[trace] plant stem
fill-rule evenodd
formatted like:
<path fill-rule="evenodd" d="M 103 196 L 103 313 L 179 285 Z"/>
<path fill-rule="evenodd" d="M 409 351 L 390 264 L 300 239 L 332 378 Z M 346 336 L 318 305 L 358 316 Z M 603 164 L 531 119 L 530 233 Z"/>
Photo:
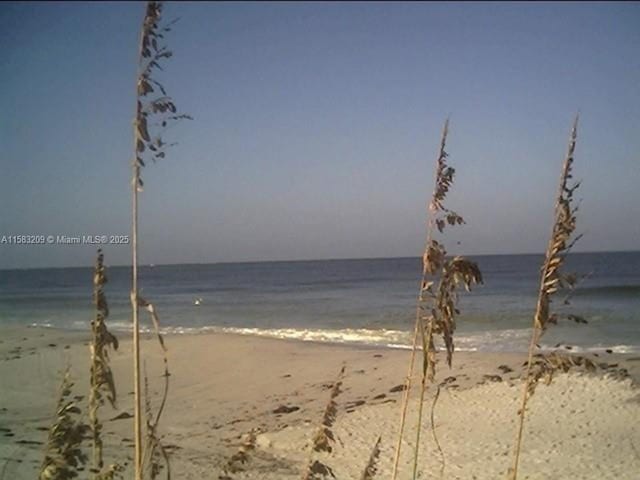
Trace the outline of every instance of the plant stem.
<path fill-rule="evenodd" d="M 517 476 L 522 441 L 526 407 L 529 396 L 528 394 L 530 383 L 531 366 L 533 361 L 533 352 L 534 352 L 538 336 L 538 328 L 534 327 L 529 348 L 525 382 L 523 388 L 522 399 L 519 417 L 519 426 L 516 441 L 514 461 L 509 479 L 515 480 Z"/>
<path fill-rule="evenodd" d="M 405 424 L 409 397 L 412 384 L 412 379 L 415 362 L 417 342 L 420 324 L 419 319 L 419 305 L 417 308 L 416 320 L 411 357 L 410 358 L 410 363 L 406 378 L 402 406 L 400 428 L 400 432 L 397 443 L 396 448 L 392 473 L 392 480 L 396 480 L 402 443 L 402 436 Z"/>
<path fill-rule="evenodd" d="M 92 328 L 91 359 L 92 363 L 91 372 L 89 403 L 89 409 L 91 413 L 92 449 L 93 466 L 95 471 L 99 472 L 101 468 L 101 461 L 98 449 L 97 418 L 97 410 L 98 406 L 97 393 L 96 363 L 97 335 L 95 324 Z M 98 473 L 94 473 L 91 477 L 95 478 Z"/>
<path fill-rule="evenodd" d="M 416 443 L 414 453 L 414 459 L 412 480 L 417 479 L 417 471 L 419 452 L 422 422 L 424 398 L 427 385 L 428 367 L 426 369 L 423 368 L 419 403 L 418 410 L 418 416 L 416 436 Z M 425 335 L 424 326 L 421 321 L 421 327 L 423 338 L 423 356 L 428 359 L 429 349 L 432 342 L 433 332 L 433 320 L 429 322 L 427 333 Z"/>
<path fill-rule="evenodd" d="M 509 480 L 516 480 L 517 476 L 522 443 L 524 424 L 531 380 L 531 369 L 535 349 L 541 335 L 548 320 L 545 316 L 548 316 L 548 306 L 550 302 L 549 294 L 545 291 L 545 282 L 553 260 L 559 251 L 554 246 L 557 229 L 559 225 L 560 210 L 564 192 L 567 187 L 576 141 L 578 121 L 578 115 L 576 115 L 571 132 L 568 150 L 563 164 L 554 211 L 554 220 L 551 234 L 548 244 L 541 274 L 532 335 L 528 353 L 528 358 L 525 382 L 523 388 L 521 408 L 519 414 L 519 424 L 514 453 L 514 462 L 509 474 Z"/>
<path fill-rule="evenodd" d="M 426 239 L 423 257 L 423 267 L 416 309 L 416 318 L 412 351 L 410 359 L 410 364 L 407 375 L 401 413 L 401 418 L 399 435 L 394 458 L 394 463 L 392 473 L 392 480 L 396 480 L 398 472 L 398 468 L 402 444 L 402 440 L 405 424 L 414 367 L 417 347 L 417 342 L 419 331 L 424 337 L 424 326 L 421 319 L 421 307 L 424 302 L 424 292 L 423 288 L 427 278 L 427 267 L 424 255 L 425 255 L 432 241 L 436 210 L 433 199 L 435 197 L 438 186 L 438 177 L 439 165 L 436 161 L 434 176 L 434 189 L 428 207 L 428 218 L 426 232 Z M 440 159 L 444 151 L 446 139 L 448 132 L 449 118 L 444 123 L 439 154 Z M 423 399 L 426 386 L 424 383 L 424 374 L 421 392 L 421 400 Z M 428 354 L 423 349 L 423 355 Z M 414 467 L 414 479 L 415 477 L 415 465 Z M 416 453 L 418 448 L 416 444 Z"/>
<path fill-rule="evenodd" d="M 138 212 L 138 196 L 139 166 L 134 156 L 132 187 L 132 282 L 131 298 L 133 321 L 133 345 L 134 367 L 134 432 L 135 454 L 135 480 L 142 480 L 142 467 L 141 463 L 142 455 L 142 433 L 141 398 L 140 359 L 138 305 L 138 287 L 137 283 L 138 277 L 137 248 Z M 134 137 L 137 142 L 137 119 L 134 123 Z"/>

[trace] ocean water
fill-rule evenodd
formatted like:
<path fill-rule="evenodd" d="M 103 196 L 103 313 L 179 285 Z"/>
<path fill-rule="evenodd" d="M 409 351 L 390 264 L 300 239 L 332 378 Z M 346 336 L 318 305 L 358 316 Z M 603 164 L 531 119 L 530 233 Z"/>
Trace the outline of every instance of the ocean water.
<path fill-rule="evenodd" d="M 141 296 L 156 304 L 164 331 L 191 335 L 208 331 L 222 331 L 281 338 L 406 348 L 410 345 L 421 264 L 418 258 L 370 259 L 150 266 L 140 267 Z M 543 338 L 543 347 L 552 347 L 559 343 L 572 345 L 578 351 L 597 351 L 610 348 L 619 353 L 640 352 L 640 252 L 574 253 L 568 258 L 566 270 L 588 275 L 573 295 L 569 306 L 562 307 L 562 295 L 558 295 L 554 304 L 560 311 L 584 316 L 589 323 L 582 326 L 565 320 L 550 328 Z M 460 313 L 455 340 L 456 349 L 467 351 L 523 351 L 527 349 L 536 299 L 542 255 L 498 255 L 470 257 L 480 265 L 485 283 L 460 296 Z M 86 329 L 92 317 L 92 268 L 0 270 L 0 325 L 37 325 L 68 329 Z M 110 309 L 109 323 L 114 330 L 130 330 L 129 293 L 130 267 L 114 267 L 107 270 L 108 282 L 105 289 Z M 202 298 L 201 305 L 194 305 L 196 298 Z"/>

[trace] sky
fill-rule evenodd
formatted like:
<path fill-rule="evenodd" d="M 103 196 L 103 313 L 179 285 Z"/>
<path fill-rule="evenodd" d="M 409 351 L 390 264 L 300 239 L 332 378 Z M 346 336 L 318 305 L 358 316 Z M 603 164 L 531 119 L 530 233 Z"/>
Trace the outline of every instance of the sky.
<path fill-rule="evenodd" d="M 140 196 L 140 263 L 184 263 L 421 256 L 424 240 L 428 198 L 433 190 L 434 165 L 444 118 L 450 117 L 449 162 L 457 171 L 447 205 L 462 214 L 468 224 L 446 231 L 452 254 L 499 254 L 544 252 L 551 227 L 554 200 L 573 116 L 581 112 L 574 172 L 581 181 L 577 231 L 584 233 L 575 251 L 639 250 L 640 238 L 640 3 L 430 3 L 402 2 L 170 3 L 165 4 L 165 19 L 180 18 L 167 39 L 174 54 L 159 77 L 180 109 L 194 117 L 169 129 L 164 140 L 178 142 L 165 159 L 144 169 L 145 190 Z M 138 38 L 144 3 L 2 2 L 0 9 L 0 235 L 130 235 L 130 182 Z M 94 245 L 0 245 L 0 268 L 90 266 L 95 256 Z M 108 245 L 104 247 L 108 265 L 128 264 L 131 252 L 128 245 Z"/>

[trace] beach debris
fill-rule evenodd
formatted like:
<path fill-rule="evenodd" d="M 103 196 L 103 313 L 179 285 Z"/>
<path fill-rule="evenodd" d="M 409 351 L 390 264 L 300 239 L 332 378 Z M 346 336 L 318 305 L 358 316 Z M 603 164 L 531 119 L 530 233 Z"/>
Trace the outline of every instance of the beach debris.
<path fill-rule="evenodd" d="M 579 367 L 588 372 L 593 372 L 597 370 L 598 365 L 587 357 L 573 354 L 566 354 L 558 352 L 554 352 L 548 355 L 536 354 L 530 368 L 530 374 L 531 380 L 529 386 L 529 395 L 533 394 L 537 385 L 540 380 L 544 379 L 545 384 L 549 385 L 556 373 L 561 372 L 566 373 L 574 367 Z"/>
<path fill-rule="evenodd" d="M 498 369 L 504 373 L 504 374 L 513 372 L 514 370 L 510 367 L 507 365 L 503 364 L 498 367 Z"/>
<path fill-rule="evenodd" d="M 327 465 L 315 459 L 312 464 L 308 468 L 305 480 L 323 480 L 327 478 L 327 477 L 336 478 L 336 477 L 331 468 Z"/>
<path fill-rule="evenodd" d="M 15 441 L 16 444 L 25 445 L 42 445 L 43 443 L 42 441 L 32 440 L 24 440 L 23 439 Z"/>
<path fill-rule="evenodd" d="M 583 317 L 578 315 L 572 314 L 568 314 L 567 317 L 567 319 L 579 324 L 588 324 L 588 321 Z"/>
<path fill-rule="evenodd" d="M 114 421 L 119 420 L 133 418 L 133 415 L 127 412 L 123 412 L 110 419 L 110 421 Z"/>
<path fill-rule="evenodd" d="M 455 382 L 458 379 L 454 376 L 448 376 L 439 384 L 442 386 Z"/>
<path fill-rule="evenodd" d="M 250 461 L 249 452 L 254 451 L 256 447 L 257 436 L 260 431 L 257 427 L 248 432 L 241 437 L 241 443 L 237 452 L 230 457 L 223 469 L 223 473 L 219 476 L 219 480 L 233 480 L 232 474 L 244 471 L 244 466 Z"/>
<path fill-rule="evenodd" d="M 390 393 L 394 393 L 403 391 L 407 390 L 407 385 L 405 384 L 401 384 L 393 387 L 389 390 Z"/>
<path fill-rule="evenodd" d="M 300 410 L 300 406 L 290 406 L 282 405 L 274 409 L 272 413 L 277 414 L 286 414 L 294 412 Z"/>

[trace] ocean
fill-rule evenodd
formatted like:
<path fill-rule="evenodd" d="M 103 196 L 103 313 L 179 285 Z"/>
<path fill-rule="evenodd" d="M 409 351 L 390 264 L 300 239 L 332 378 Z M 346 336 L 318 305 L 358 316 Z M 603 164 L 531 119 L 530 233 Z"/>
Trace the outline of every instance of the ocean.
<path fill-rule="evenodd" d="M 313 341 L 408 348 L 411 340 L 421 265 L 418 258 L 370 259 L 142 266 L 140 270 L 140 295 L 156 305 L 164 332 L 191 334 L 214 331 Z M 587 326 L 564 320 L 550 328 L 543 337 L 542 348 L 551 348 L 560 343 L 573 346 L 575 351 L 598 351 L 609 348 L 618 353 L 640 352 L 640 252 L 571 253 L 565 270 L 587 275 L 572 296 L 570 305 L 562 306 L 563 294 L 558 294 L 553 304 L 559 311 L 579 315 L 588 320 Z M 542 255 L 495 255 L 469 257 L 480 265 L 485 283 L 460 296 L 455 345 L 459 351 L 526 351 L 529 341 Z M 94 314 L 92 302 L 92 268 L 56 268 L 0 271 L 0 325 L 42 326 L 74 330 L 87 329 Z M 130 267 L 112 267 L 107 270 L 108 281 L 105 290 L 110 309 L 109 324 L 113 330 L 130 330 L 129 293 Z M 145 315 L 143 319 L 146 330 L 150 328 Z"/>

